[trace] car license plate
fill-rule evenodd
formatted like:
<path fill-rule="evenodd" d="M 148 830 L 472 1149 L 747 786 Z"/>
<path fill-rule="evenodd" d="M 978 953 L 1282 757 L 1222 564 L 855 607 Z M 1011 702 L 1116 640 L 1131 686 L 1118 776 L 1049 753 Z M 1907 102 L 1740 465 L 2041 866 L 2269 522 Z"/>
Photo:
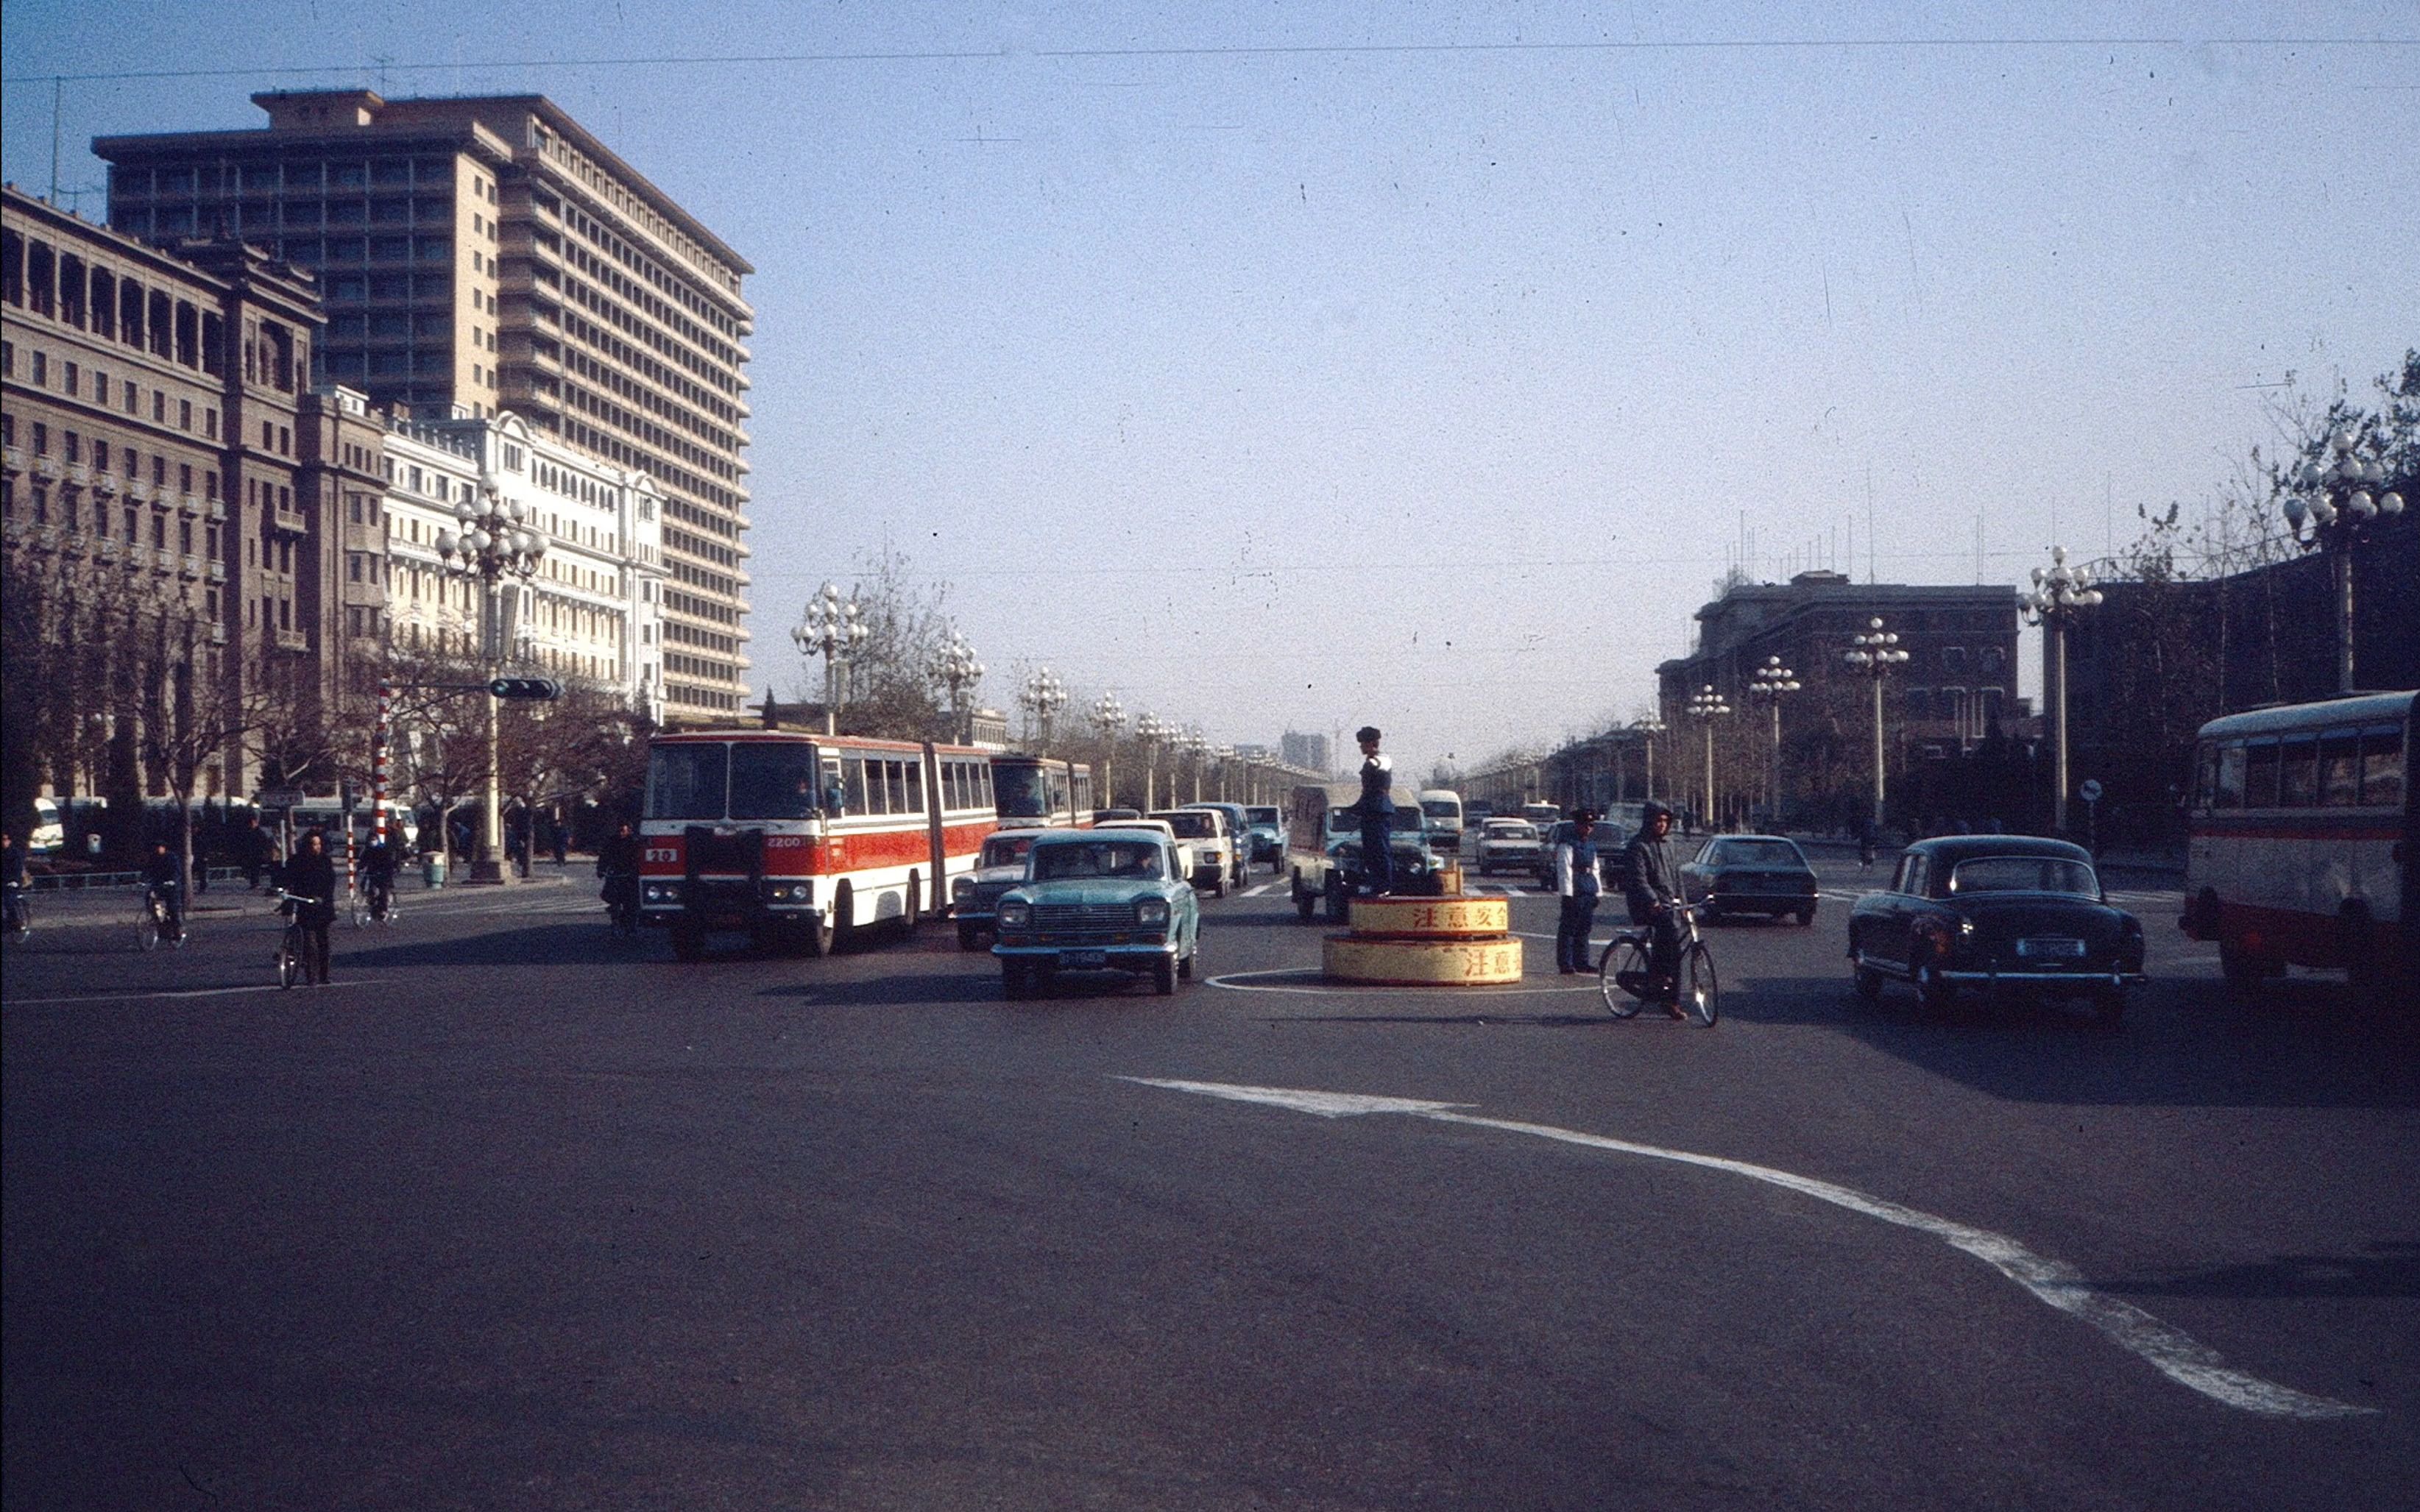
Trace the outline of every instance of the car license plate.
<path fill-rule="evenodd" d="M 1106 967 L 1108 964 L 1107 951 L 1095 949 L 1061 951 L 1060 962 L 1062 966 L 1068 969 L 1094 969 Z"/>
<path fill-rule="evenodd" d="M 2055 937 L 2034 937 L 2019 939 L 2016 949 L 2018 956 L 2028 958 L 2079 958 L 2086 953 L 2085 942 L 2079 939 Z"/>

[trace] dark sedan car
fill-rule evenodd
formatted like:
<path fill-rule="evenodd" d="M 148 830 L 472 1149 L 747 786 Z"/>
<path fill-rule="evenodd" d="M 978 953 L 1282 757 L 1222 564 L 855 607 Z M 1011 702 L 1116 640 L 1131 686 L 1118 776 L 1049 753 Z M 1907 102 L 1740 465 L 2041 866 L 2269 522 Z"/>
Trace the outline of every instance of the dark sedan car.
<path fill-rule="evenodd" d="M 1687 901 L 1708 904 L 1707 919 L 1760 913 L 1776 918 L 1793 915 L 1801 925 L 1810 925 L 1816 914 L 1818 890 L 1816 874 L 1800 848 L 1786 837 L 1728 834 L 1712 838 L 1679 873 Z"/>
<path fill-rule="evenodd" d="M 1962 986 L 2013 988 L 2089 1000 L 2101 1024 L 2115 1028 L 2122 1016 L 2127 987 L 2141 980 L 2146 938 L 2138 918 L 2108 904 L 2086 850 L 2049 838 L 1947 837 L 1916 842 L 1903 853 L 1889 887 L 1859 899 L 1851 911 L 1848 949 L 1858 992 L 1869 1001 L 1878 997 L 1887 979 L 1911 982 L 1929 1010 L 1944 1008 Z"/>

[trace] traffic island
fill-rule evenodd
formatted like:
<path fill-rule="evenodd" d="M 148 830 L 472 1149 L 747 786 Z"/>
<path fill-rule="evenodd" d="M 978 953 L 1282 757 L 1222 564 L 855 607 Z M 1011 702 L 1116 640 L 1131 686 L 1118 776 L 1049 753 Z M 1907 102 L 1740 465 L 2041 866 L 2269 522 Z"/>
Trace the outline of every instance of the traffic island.
<path fill-rule="evenodd" d="M 1414 986 L 1498 985 L 1519 981 L 1523 975 L 1522 942 L 1510 933 L 1510 900 L 1506 897 L 1454 896 L 1360 898 L 1352 901 L 1348 932 L 1327 935 L 1324 942 L 1323 975 L 1329 980 L 1370 985 Z"/>

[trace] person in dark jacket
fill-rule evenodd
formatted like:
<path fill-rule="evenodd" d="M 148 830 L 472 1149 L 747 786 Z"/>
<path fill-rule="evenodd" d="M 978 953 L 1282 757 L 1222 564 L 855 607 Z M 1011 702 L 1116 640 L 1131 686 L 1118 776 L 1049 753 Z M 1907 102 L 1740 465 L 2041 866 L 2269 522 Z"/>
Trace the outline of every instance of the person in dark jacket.
<path fill-rule="evenodd" d="M 173 941 L 181 937 L 180 857 L 171 852 L 166 842 L 154 842 L 144 869 L 147 898 L 157 898 L 163 912 L 163 922 L 165 937 Z"/>
<path fill-rule="evenodd" d="M 1360 823 L 1364 891 L 1370 896 L 1385 896 L 1393 890 L 1391 760 L 1380 752 L 1381 733 L 1376 727 L 1361 727 L 1356 737 L 1364 757 L 1360 770 L 1361 794 L 1357 806 Z"/>
<path fill-rule="evenodd" d="M 1648 929 L 1650 943 L 1650 998 L 1662 1001 L 1674 1018 L 1685 1016 L 1678 1002 L 1679 928 L 1676 911 L 1682 902 L 1666 840 L 1672 826 L 1672 811 L 1660 803 L 1649 802 L 1643 810 L 1641 826 L 1624 850 L 1624 891 L 1631 920 Z"/>
<path fill-rule="evenodd" d="M 306 933 L 302 964 L 306 980 L 324 985 L 330 980 L 330 929 L 334 918 L 337 879 L 321 830 L 308 830 L 283 869 L 279 886 L 301 901 L 293 903 L 296 920 Z"/>

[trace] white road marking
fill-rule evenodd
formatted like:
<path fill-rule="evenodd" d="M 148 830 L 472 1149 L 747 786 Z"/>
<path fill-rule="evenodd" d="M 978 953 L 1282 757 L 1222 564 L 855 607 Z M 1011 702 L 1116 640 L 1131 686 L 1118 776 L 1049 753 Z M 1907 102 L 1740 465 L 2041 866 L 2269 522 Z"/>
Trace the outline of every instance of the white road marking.
<path fill-rule="evenodd" d="M 1255 898 L 1266 894 L 1279 885 L 1274 879 L 1250 887 L 1238 895 L 1244 898 Z"/>
<path fill-rule="evenodd" d="M 92 1004 L 158 999 L 187 999 L 288 990 L 274 982 L 256 985 L 209 989 L 172 990 L 143 993 L 99 994 L 37 998 L 11 997 L 11 1006 L 30 1006 Z M 358 982 L 327 983 L 332 990 L 351 987 Z M 321 989 L 293 989 L 317 992 Z"/>
<path fill-rule="evenodd" d="M 2173 1380 L 2223 1404 L 2261 1415 L 2303 1419 L 2328 1419 L 2374 1414 L 2379 1411 L 2296 1391 L 2228 1366 L 2216 1351 L 2133 1304 L 2095 1290 L 2071 1264 L 2035 1254 L 2012 1239 L 1875 1197 L 1841 1185 L 1742 1161 L 1642 1144 L 1540 1124 L 1476 1117 L 1458 1111 L 1476 1104 L 1140 1077 L 1118 1077 L 1127 1082 L 1223 1099 L 1263 1103 L 1327 1118 L 1392 1113 L 1494 1130 L 1727 1172 L 1777 1186 L 1888 1223 L 1926 1233 L 1989 1264 L 2049 1306 L 2086 1322 Z"/>

